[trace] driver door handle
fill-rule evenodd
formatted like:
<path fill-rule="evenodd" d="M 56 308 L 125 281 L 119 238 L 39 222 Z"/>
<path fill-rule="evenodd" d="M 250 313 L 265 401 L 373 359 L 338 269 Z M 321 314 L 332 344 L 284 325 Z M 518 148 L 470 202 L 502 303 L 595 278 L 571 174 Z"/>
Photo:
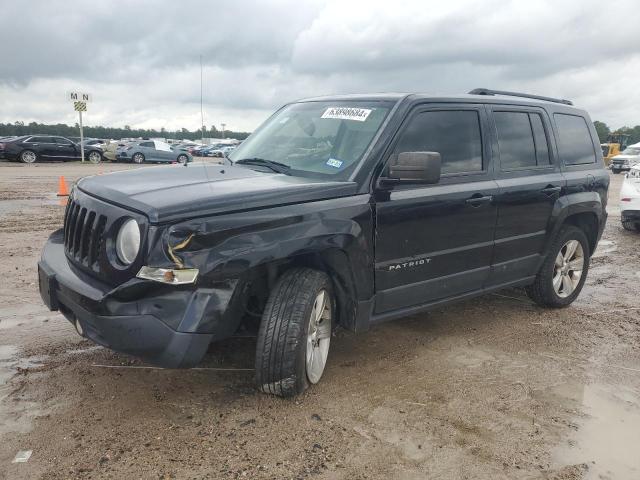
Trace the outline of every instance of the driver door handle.
<path fill-rule="evenodd" d="M 474 194 L 473 196 L 465 201 L 465 203 L 470 205 L 473 207 L 479 207 L 483 205 L 488 204 L 493 200 L 493 196 L 482 196 L 482 194 Z"/>

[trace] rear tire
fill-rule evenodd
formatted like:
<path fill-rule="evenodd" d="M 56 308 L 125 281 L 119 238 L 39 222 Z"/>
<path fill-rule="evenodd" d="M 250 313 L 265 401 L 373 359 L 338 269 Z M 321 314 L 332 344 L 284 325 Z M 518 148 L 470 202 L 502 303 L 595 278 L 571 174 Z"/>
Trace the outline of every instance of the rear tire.
<path fill-rule="evenodd" d="M 612 172 L 615 174 L 619 174 L 621 170 L 617 169 L 613 169 L 612 167 Z"/>
<path fill-rule="evenodd" d="M 37 160 L 37 155 L 34 151 L 30 150 L 25 150 L 21 152 L 19 157 L 21 162 L 27 164 L 35 163 Z"/>
<path fill-rule="evenodd" d="M 182 154 L 177 157 L 178 164 L 179 163 L 183 164 L 188 162 L 188 158 L 186 155 Z"/>
<path fill-rule="evenodd" d="M 622 223 L 624 229 L 630 231 L 636 232 L 640 232 L 640 223 L 639 223 L 632 221 L 627 220 L 623 220 Z"/>
<path fill-rule="evenodd" d="M 581 291 L 587 276 L 591 254 L 587 238 L 582 230 L 572 225 L 565 225 L 561 229 L 556 238 L 553 242 L 533 284 L 526 287 L 527 294 L 533 301 L 542 306 L 554 308 L 561 308 L 570 305 L 577 297 Z M 572 248 L 574 253 L 570 255 Z"/>
<path fill-rule="evenodd" d="M 289 397 L 302 393 L 310 384 L 318 382 L 324 370 L 329 349 L 334 311 L 333 289 L 329 278 L 324 272 L 306 268 L 295 268 L 284 273 L 271 292 L 263 313 L 258 335 L 255 364 L 257 387 L 263 392 L 285 397 Z"/>
<path fill-rule="evenodd" d="M 89 152 L 88 157 L 89 161 L 94 164 L 98 164 L 101 163 L 102 159 L 102 155 L 98 152 L 94 150 L 94 151 Z"/>

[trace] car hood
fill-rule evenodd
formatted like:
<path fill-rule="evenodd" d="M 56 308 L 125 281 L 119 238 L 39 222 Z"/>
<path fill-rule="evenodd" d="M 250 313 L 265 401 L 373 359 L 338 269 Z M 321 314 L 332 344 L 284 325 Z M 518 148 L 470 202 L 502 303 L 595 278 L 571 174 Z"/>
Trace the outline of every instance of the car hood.
<path fill-rule="evenodd" d="M 313 201 L 356 194 L 356 184 L 352 182 L 336 182 L 255 171 L 249 168 L 224 165 L 192 165 L 185 167 L 181 165 L 136 169 L 83 178 L 78 184 L 78 188 L 86 193 L 106 201 L 146 215 L 152 223 L 168 222 L 201 216 L 214 215 L 246 210 Z"/>

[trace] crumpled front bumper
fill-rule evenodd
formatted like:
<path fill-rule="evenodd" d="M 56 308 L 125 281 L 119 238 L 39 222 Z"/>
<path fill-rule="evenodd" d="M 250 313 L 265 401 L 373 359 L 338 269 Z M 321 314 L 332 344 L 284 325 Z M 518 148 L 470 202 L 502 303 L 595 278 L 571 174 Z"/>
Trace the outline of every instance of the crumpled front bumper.
<path fill-rule="evenodd" d="M 222 286 L 218 288 L 177 287 L 139 279 L 133 279 L 123 285 L 114 288 L 101 282 L 74 268 L 65 256 L 63 240 L 63 230 L 59 230 L 51 235 L 44 248 L 38 267 L 40 293 L 45 304 L 52 310 L 58 310 L 73 324 L 79 323 L 77 329 L 82 335 L 107 348 L 139 357 L 153 364 L 168 368 L 188 368 L 198 364 L 212 341 L 225 338 L 234 333 L 237 323 L 228 317 L 236 312 L 228 308 L 236 285 Z"/>

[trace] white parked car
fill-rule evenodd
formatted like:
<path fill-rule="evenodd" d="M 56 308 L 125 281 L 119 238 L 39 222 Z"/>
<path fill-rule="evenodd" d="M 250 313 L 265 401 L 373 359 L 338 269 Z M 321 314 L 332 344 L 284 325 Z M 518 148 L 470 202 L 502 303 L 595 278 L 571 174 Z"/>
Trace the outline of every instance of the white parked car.
<path fill-rule="evenodd" d="M 635 231 L 640 231 L 640 164 L 632 167 L 624 180 L 620 194 L 620 201 L 621 217 L 623 226 L 626 230 Z"/>
<path fill-rule="evenodd" d="M 635 165 L 640 164 L 640 142 L 633 145 L 630 145 L 623 151 L 619 154 L 613 157 L 611 161 L 611 166 L 612 172 L 616 174 L 622 171 L 628 171 Z"/>

